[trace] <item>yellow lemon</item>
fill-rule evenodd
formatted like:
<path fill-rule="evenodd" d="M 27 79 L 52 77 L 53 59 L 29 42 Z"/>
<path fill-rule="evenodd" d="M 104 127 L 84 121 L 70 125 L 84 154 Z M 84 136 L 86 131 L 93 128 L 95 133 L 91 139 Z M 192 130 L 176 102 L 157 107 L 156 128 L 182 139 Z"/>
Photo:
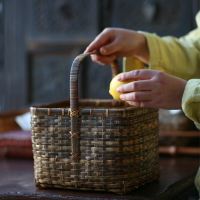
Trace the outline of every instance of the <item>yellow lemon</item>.
<path fill-rule="evenodd" d="M 118 93 L 116 90 L 118 87 L 124 84 L 134 81 L 135 80 L 123 81 L 118 81 L 117 78 L 120 74 L 123 74 L 121 73 L 117 75 L 111 80 L 110 85 L 109 93 L 113 96 L 113 98 L 119 101 L 124 101 L 120 99 L 120 95 L 123 93 Z"/>

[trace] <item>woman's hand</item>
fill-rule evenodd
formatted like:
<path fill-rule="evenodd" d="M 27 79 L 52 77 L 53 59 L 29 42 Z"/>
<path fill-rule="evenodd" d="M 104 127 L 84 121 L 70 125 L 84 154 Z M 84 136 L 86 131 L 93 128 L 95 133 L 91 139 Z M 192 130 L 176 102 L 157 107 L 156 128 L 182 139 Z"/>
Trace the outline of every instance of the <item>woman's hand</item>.
<path fill-rule="evenodd" d="M 135 81 L 121 86 L 117 88 L 117 92 L 124 93 L 119 97 L 124 100 L 131 105 L 139 107 L 159 108 L 168 109 L 181 109 L 181 105 L 183 93 L 186 85 L 187 81 L 156 70 L 140 69 L 142 70 L 135 70 L 128 72 L 122 74 L 118 76 L 118 81 L 124 81 L 134 79 L 139 79 L 139 81 Z"/>
<path fill-rule="evenodd" d="M 127 30 L 128 29 L 110 28 L 106 28 L 100 33 L 90 45 L 86 48 L 85 53 L 96 51 L 98 51 L 103 55 L 91 55 L 93 61 L 103 65 L 107 65 L 112 63 L 114 59 L 121 57 L 125 57 L 134 56 L 138 58 L 142 61 L 147 64 L 149 63 L 149 52 L 145 36 L 135 31 Z"/>

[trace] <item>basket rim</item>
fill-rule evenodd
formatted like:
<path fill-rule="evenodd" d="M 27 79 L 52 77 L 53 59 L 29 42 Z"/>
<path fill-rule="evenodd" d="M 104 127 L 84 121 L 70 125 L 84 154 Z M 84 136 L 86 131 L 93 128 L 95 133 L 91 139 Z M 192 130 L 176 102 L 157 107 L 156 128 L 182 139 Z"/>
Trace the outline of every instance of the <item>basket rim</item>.
<path fill-rule="evenodd" d="M 117 115 L 121 115 L 125 117 L 127 111 L 134 111 L 139 114 L 140 113 L 145 114 L 143 113 L 148 113 L 149 109 L 153 109 L 155 108 L 150 108 L 136 107 L 130 106 L 126 107 L 127 103 L 125 102 L 119 102 L 112 99 L 79 99 L 79 103 L 94 103 L 97 105 L 93 107 L 92 107 L 88 105 L 84 106 L 82 106 L 84 107 L 79 109 L 79 116 L 85 116 L 83 115 L 90 116 L 95 116 L 100 115 L 108 117 L 112 115 L 112 116 L 116 114 L 117 117 Z M 68 98 L 68 100 L 52 103 L 45 104 L 43 105 L 31 106 L 30 108 L 31 114 L 36 115 L 55 115 L 70 116 L 70 112 L 71 110 L 70 106 L 66 106 L 67 102 L 69 105 L 70 101 Z M 99 103 L 111 103 L 109 108 L 98 108 Z M 83 108 L 86 107 L 88 108 Z"/>

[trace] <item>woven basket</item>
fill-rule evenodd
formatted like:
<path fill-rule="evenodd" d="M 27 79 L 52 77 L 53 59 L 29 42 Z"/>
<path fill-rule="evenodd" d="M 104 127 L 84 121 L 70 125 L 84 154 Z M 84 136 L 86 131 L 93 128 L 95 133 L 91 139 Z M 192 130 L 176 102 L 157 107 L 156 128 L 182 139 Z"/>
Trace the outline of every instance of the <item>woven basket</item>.
<path fill-rule="evenodd" d="M 56 188 L 97 191 L 106 191 L 124 194 L 138 187 L 159 178 L 158 135 L 158 109 L 127 107 L 126 103 L 112 100 L 78 99 L 78 74 L 81 61 L 91 53 L 78 55 L 72 65 L 70 77 L 70 100 L 38 106 L 30 107 L 31 113 L 32 138 L 34 159 L 35 181 L 36 186 L 40 188 Z M 118 73 L 117 65 L 113 63 L 113 73 Z"/>

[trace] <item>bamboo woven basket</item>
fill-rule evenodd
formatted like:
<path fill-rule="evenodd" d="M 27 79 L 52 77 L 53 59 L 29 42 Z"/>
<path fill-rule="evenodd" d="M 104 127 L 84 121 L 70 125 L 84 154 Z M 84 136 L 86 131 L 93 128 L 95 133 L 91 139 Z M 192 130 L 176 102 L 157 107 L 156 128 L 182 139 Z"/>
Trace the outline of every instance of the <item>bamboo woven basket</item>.
<path fill-rule="evenodd" d="M 70 100 L 38 106 L 34 106 L 30 108 L 31 112 L 32 139 L 34 160 L 35 185 L 40 188 L 57 188 L 83 190 L 98 191 L 107 191 L 120 194 L 124 194 L 131 191 L 135 188 L 158 179 L 159 175 L 158 136 L 158 109 L 128 107 L 126 103 L 112 100 L 78 99 L 78 78 L 79 68 L 83 59 L 92 53 L 87 54 L 82 54 L 76 57 L 72 65 L 70 76 Z M 113 62 L 112 67 L 113 76 L 120 71 L 118 66 Z"/>

